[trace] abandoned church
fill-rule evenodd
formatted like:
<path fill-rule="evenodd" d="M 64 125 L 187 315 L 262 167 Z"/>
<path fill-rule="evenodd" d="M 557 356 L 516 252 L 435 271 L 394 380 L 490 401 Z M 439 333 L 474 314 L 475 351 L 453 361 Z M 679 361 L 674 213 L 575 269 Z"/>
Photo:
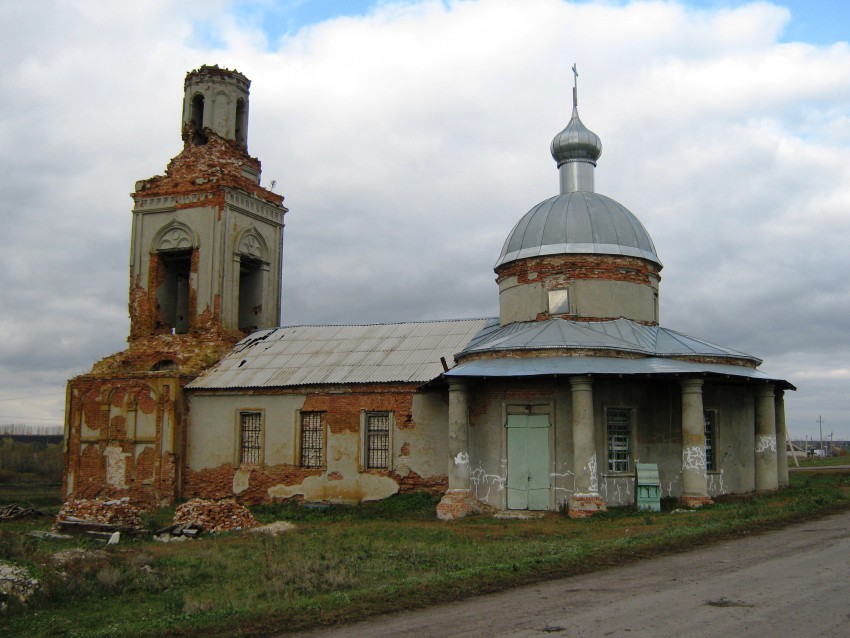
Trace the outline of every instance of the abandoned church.
<path fill-rule="evenodd" d="M 658 464 L 661 494 L 694 508 L 719 495 L 776 489 L 787 482 L 783 393 L 794 386 L 760 372 L 758 358 L 662 327 L 659 322 L 660 259 L 645 227 L 626 207 L 594 190 L 594 171 L 603 146 L 579 118 L 574 88 L 572 118 L 550 145 L 560 178 L 560 193 L 529 208 L 494 254 L 500 313 L 497 318 L 365 325 L 305 325 L 280 327 L 284 198 L 260 185 L 260 162 L 247 153 L 250 81 L 240 72 L 204 65 L 186 75 L 182 119 L 183 148 L 161 175 L 137 182 L 133 194 L 129 299 L 130 329 L 127 349 L 104 359 L 67 384 L 63 497 L 124 497 L 146 508 L 190 497 L 235 498 L 246 503 L 296 498 L 309 502 L 358 502 L 421 489 L 443 494 L 436 514 L 446 520 L 488 510 L 567 510 L 575 518 L 635 501 L 635 463 Z"/>

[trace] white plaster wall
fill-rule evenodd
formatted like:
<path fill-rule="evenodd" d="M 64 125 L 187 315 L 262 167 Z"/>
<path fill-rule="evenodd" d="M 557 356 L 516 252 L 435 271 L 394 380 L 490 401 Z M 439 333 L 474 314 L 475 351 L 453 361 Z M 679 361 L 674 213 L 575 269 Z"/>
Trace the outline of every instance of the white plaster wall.
<path fill-rule="evenodd" d="M 306 399 L 306 395 L 191 395 L 190 400 L 190 411 L 187 442 L 187 463 L 189 468 L 196 471 L 205 468 L 212 468 L 229 463 L 233 464 L 237 460 L 238 412 L 243 411 L 262 411 L 264 415 L 264 460 L 266 465 L 295 464 L 296 414 Z"/>
<path fill-rule="evenodd" d="M 570 283 L 571 306 L 579 317 L 608 317 L 612 318 L 625 317 L 633 320 L 650 322 L 656 320 L 655 289 L 648 285 L 621 281 L 599 280 L 575 280 Z"/>
<path fill-rule="evenodd" d="M 534 320 L 539 313 L 547 310 L 548 298 L 541 282 L 518 285 L 516 277 L 507 277 L 499 283 L 500 323 L 504 325 L 514 322 Z"/>

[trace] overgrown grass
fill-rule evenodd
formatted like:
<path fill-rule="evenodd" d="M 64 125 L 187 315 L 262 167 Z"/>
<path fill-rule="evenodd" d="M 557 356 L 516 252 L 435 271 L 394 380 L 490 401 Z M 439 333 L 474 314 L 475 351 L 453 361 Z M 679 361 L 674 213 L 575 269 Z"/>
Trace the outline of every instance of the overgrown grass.
<path fill-rule="evenodd" d="M 248 636 L 353 620 L 377 613 L 437 603 L 550 578 L 584 572 L 747 533 L 753 533 L 850 507 L 850 477 L 807 474 L 792 476 L 792 487 L 773 495 L 727 499 L 698 512 L 636 512 L 625 507 L 587 520 L 573 521 L 553 513 L 535 521 L 501 520 L 480 516 L 448 524 L 434 520 L 435 499 L 419 493 L 348 508 L 307 509 L 293 504 L 255 507 L 257 517 L 266 522 L 281 518 L 297 522 L 296 531 L 276 537 L 246 533 L 224 534 L 181 544 L 160 544 L 145 540 L 130 540 L 109 548 L 90 540 L 58 541 L 38 540 L 1 528 L 10 558 L 31 568 L 44 586 L 27 608 L 11 609 L 2 620 L 5 636 Z M 49 555 L 72 546 L 83 546 L 87 553 L 56 568 Z"/>

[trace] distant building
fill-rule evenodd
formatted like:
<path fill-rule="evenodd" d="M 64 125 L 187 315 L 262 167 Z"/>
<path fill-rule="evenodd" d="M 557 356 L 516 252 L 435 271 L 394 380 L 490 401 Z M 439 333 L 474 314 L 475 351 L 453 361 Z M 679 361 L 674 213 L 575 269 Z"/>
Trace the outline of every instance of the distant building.
<path fill-rule="evenodd" d="M 560 194 L 532 207 L 511 231 L 495 264 L 501 309 L 499 318 L 367 325 L 273 327 L 279 316 L 283 216 L 282 198 L 259 186 L 259 162 L 247 155 L 248 81 L 240 73 L 206 66 L 187 75 L 183 114 L 185 147 L 162 176 L 139 182 L 134 197 L 129 348 L 69 382 L 65 496 L 127 496 L 150 505 L 186 496 L 236 497 L 249 503 L 290 498 L 348 503 L 422 489 L 443 493 L 437 515 L 448 520 L 482 509 L 545 510 L 567 508 L 574 517 L 633 502 L 635 462 L 659 464 L 663 495 L 679 498 L 686 507 L 706 504 L 719 494 L 772 490 L 787 483 L 784 417 L 783 391 L 794 386 L 761 373 L 755 357 L 678 333 L 659 325 L 660 260 L 645 228 L 626 207 L 594 191 L 594 170 L 602 149 L 599 138 L 579 120 L 575 95 L 572 118 L 550 147 L 560 173 Z"/>

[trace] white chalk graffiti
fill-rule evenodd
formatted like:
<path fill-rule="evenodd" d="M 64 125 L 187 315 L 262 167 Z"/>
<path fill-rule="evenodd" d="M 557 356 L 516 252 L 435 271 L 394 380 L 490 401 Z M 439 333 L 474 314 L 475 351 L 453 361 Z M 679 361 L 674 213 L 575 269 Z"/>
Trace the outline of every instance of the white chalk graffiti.
<path fill-rule="evenodd" d="M 682 471 L 695 470 L 703 475 L 706 470 L 706 461 L 705 448 L 701 446 L 686 446 L 682 448 Z"/>
<path fill-rule="evenodd" d="M 468 453 L 464 452 L 460 452 L 454 457 L 454 461 L 456 465 L 469 465 L 469 458 Z"/>
<path fill-rule="evenodd" d="M 719 474 L 713 473 L 708 475 L 708 491 L 710 495 L 725 494 L 725 491 L 723 481 L 723 470 L 721 470 Z"/>
<path fill-rule="evenodd" d="M 773 435 L 757 435 L 755 443 L 755 453 L 762 453 L 769 452 L 776 453 L 776 437 Z"/>
<path fill-rule="evenodd" d="M 603 480 L 601 492 L 606 502 L 613 505 L 621 505 L 630 503 L 632 500 L 632 489 L 634 481 L 632 478 L 610 478 Z"/>
<path fill-rule="evenodd" d="M 599 481 L 597 471 L 597 457 L 595 452 L 590 459 L 586 469 L 590 475 L 590 483 L 589 487 L 591 493 L 598 493 L 599 489 Z"/>
<path fill-rule="evenodd" d="M 550 473 L 551 482 L 556 493 L 564 493 L 566 501 L 568 501 L 569 497 L 575 490 L 575 474 L 571 471 L 567 471 L 563 473 Z M 563 483 L 568 483 L 570 478 L 572 476 L 572 488 L 564 486 L 558 484 L 558 479 L 564 479 Z"/>
<path fill-rule="evenodd" d="M 498 492 L 505 490 L 506 476 L 506 459 L 501 459 L 501 474 L 490 474 L 481 466 L 476 467 L 470 471 L 470 482 L 476 497 L 480 500 L 487 501 L 494 486 Z M 486 493 L 483 489 L 486 488 Z"/>
<path fill-rule="evenodd" d="M 672 479 L 668 481 L 667 496 L 671 497 L 681 494 L 681 486 L 680 488 L 681 475 L 675 475 Z M 662 490 L 662 496 L 664 496 L 663 489 Z"/>

